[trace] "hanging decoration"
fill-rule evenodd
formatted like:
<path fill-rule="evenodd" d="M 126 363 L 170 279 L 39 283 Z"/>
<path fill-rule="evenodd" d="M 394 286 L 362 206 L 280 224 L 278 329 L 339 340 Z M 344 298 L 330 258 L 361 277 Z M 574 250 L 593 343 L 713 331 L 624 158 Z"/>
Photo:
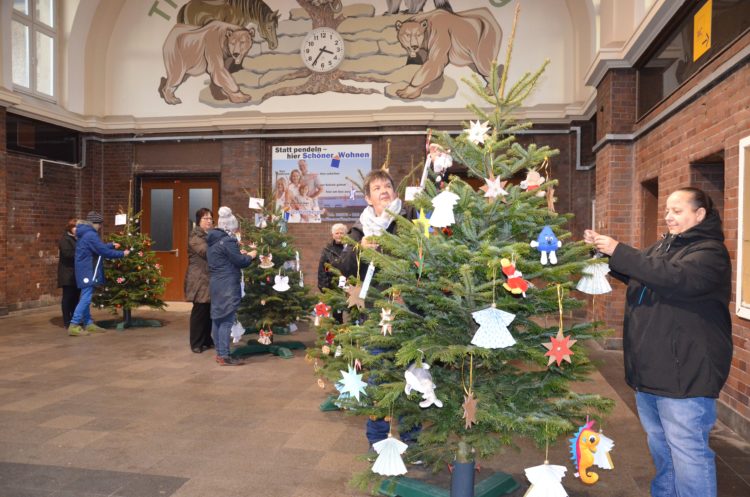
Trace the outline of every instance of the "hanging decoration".
<path fill-rule="evenodd" d="M 423 362 L 420 366 L 414 363 L 405 372 L 406 383 L 404 392 L 408 395 L 414 390 L 422 394 L 424 400 L 418 404 L 421 408 L 425 408 L 429 407 L 433 404 L 438 407 L 443 407 L 443 403 L 437 397 L 435 391 L 436 385 L 433 383 L 431 374 L 429 372 L 429 365 Z"/>
<path fill-rule="evenodd" d="M 262 329 L 259 332 L 259 337 L 257 341 L 262 344 L 266 345 L 270 345 L 272 342 L 273 331 L 270 328 L 266 331 Z"/>
<path fill-rule="evenodd" d="M 284 292 L 290 289 L 289 282 L 289 276 L 282 276 L 281 274 L 277 274 L 274 278 L 274 282 L 273 289 L 279 292 Z"/>
<path fill-rule="evenodd" d="M 587 263 L 582 270 L 582 274 L 581 278 L 577 284 L 576 289 L 584 293 L 591 295 L 596 295 L 605 294 L 611 292 L 612 288 L 607 279 L 606 275 L 610 272 L 610 268 L 608 264 L 604 262 L 594 262 L 603 256 L 599 253 L 591 260 Z"/>
<path fill-rule="evenodd" d="M 320 301 L 315 305 L 314 310 L 315 316 L 314 323 L 315 327 L 320 325 L 320 318 L 325 317 L 330 317 L 331 313 L 331 307 L 327 305 L 324 302 Z"/>
<path fill-rule="evenodd" d="M 381 327 L 381 331 L 384 336 L 388 334 L 392 335 L 392 323 L 393 319 L 392 314 L 392 309 L 388 308 L 381 308 L 381 319 L 379 323 Z"/>
<path fill-rule="evenodd" d="M 588 471 L 594 464 L 594 455 L 600 440 L 599 434 L 593 431 L 594 420 L 586 422 L 569 441 L 570 445 L 571 458 L 577 471 L 574 475 L 582 480 L 581 481 L 587 484 L 594 484 L 600 479 L 597 473 Z"/>
<path fill-rule="evenodd" d="M 361 310 L 365 308 L 365 303 L 364 299 L 360 297 L 360 293 L 362 288 L 360 284 L 355 286 L 348 286 L 345 290 L 348 295 L 347 302 L 347 307 L 356 307 Z"/>
<path fill-rule="evenodd" d="M 569 497 L 561 482 L 567 470 L 566 467 L 558 465 L 551 465 L 546 460 L 544 464 L 524 469 L 527 478 L 531 485 L 523 497 Z"/>
<path fill-rule="evenodd" d="M 334 353 L 334 357 L 341 357 L 343 354 L 343 350 L 341 345 L 337 345 L 337 346 Z"/>
<path fill-rule="evenodd" d="M 599 443 L 596 451 L 594 454 L 594 464 L 598 467 L 604 469 L 614 469 L 614 465 L 610 453 L 614 446 L 614 441 L 610 438 L 604 435 L 602 430 L 600 428 L 599 435 Z"/>
<path fill-rule="evenodd" d="M 439 185 L 443 180 L 443 174 L 452 166 L 453 160 L 450 154 L 450 150 L 446 151 L 442 146 L 436 143 L 431 143 L 429 146 L 429 154 L 433 169 L 436 175 L 436 181 Z"/>
<path fill-rule="evenodd" d="M 350 365 L 347 371 L 340 370 L 342 377 L 338 382 L 341 386 L 339 399 L 347 398 L 347 396 L 354 396 L 359 402 L 360 398 L 360 394 L 366 395 L 365 387 L 368 386 L 366 382 L 362 381 L 363 374 L 357 374 L 356 370 Z"/>
<path fill-rule="evenodd" d="M 553 213 L 556 212 L 555 207 L 555 200 L 554 193 L 555 195 L 555 190 L 554 186 L 550 185 L 546 190 L 547 207 L 549 211 Z M 552 178 L 551 171 L 551 163 L 548 157 L 545 157 L 543 162 L 540 167 L 540 170 L 546 173 L 548 183 L 551 182 Z"/>
<path fill-rule="evenodd" d="M 269 252 L 267 255 L 259 254 L 260 264 L 259 262 L 259 267 L 266 269 L 272 268 L 274 267 L 274 263 L 272 261 L 273 255 Z"/>
<path fill-rule="evenodd" d="M 464 391 L 464 395 L 463 412 L 462 417 L 465 421 L 465 429 L 470 429 L 472 425 L 477 423 L 476 418 L 477 404 L 478 400 L 475 398 L 473 390 L 473 356 L 471 353 L 470 355 L 469 378 L 468 387 L 464 384 L 463 369 L 463 363 L 462 366 L 462 384 Z"/>
<path fill-rule="evenodd" d="M 463 131 L 467 133 L 467 139 L 475 145 L 483 144 L 488 137 L 489 139 L 488 133 L 490 130 L 489 122 L 487 121 L 482 123 L 481 124 L 479 120 L 475 121 L 470 121 L 470 128 Z"/>
<path fill-rule="evenodd" d="M 373 444 L 372 446 L 378 456 L 372 467 L 372 472 L 385 476 L 396 476 L 406 474 L 407 470 L 401 456 L 407 449 L 408 445 L 394 437 L 389 431 L 388 437 Z"/>
<path fill-rule="evenodd" d="M 549 225 L 545 225 L 535 241 L 530 241 L 530 246 L 539 250 L 541 254 L 540 259 L 540 263 L 545 266 L 548 262 L 551 264 L 557 264 L 558 260 L 557 261 L 556 251 L 562 244 L 556 236 Z"/>
<path fill-rule="evenodd" d="M 507 326 L 513 321 L 515 315 L 496 308 L 495 302 L 489 307 L 472 313 L 473 319 L 479 324 L 479 328 L 470 342 L 479 347 L 493 349 L 510 347 L 516 343 Z"/>
<path fill-rule="evenodd" d="M 506 258 L 502 258 L 500 262 L 503 274 L 508 278 L 502 286 L 508 291 L 517 296 L 520 295 L 526 298 L 526 292 L 529 286 L 529 283 L 523 279 L 521 271 L 517 270 L 514 262 Z"/>
<path fill-rule="evenodd" d="M 460 198 L 459 196 L 446 189 L 432 199 L 432 203 L 434 207 L 432 214 L 429 221 L 431 226 L 440 228 L 454 224 L 455 220 L 453 208 Z"/>
<path fill-rule="evenodd" d="M 418 227 L 422 229 L 425 237 L 430 237 L 430 223 L 429 218 L 425 216 L 424 209 L 420 207 L 419 213 L 419 217 L 411 221 Z"/>
<path fill-rule="evenodd" d="M 557 290 L 559 313 L 559 329 L 556 337 L 550 337 L 551 342 L 542 344 L 549 351 L 544 355 L 549 357 L 548 366 L 555 362 L 560 366 L 563 360 L 571 363 L 570 355 L 574 355 L 570 348 L 578 341 L 571 339 L 571 336 L 565 337 L 563 333 L 563 291 L 561 285 L 557 284 Z"/>
<path fill-rule="evenodd" d="M 491 174 L 490 177 L 484 179 L 486 184 L 479 188 L 485 192 L 484 197 L 488 198 L 491 201 L 497 198 L 498 196 L 503 197 L 509 194 L 504 188 L 508 181 L 501 181 L 501 177 L 494 177 Z"/>
<path fill-rule="evenodd" d="M 245 332 L 245 330 L 241 323 L 237 319 L 232 326 L 230 334 L 233 343 L 238 343 Z"/>
<path fill-rule="evenodd" d="M 520 183 L 520 187 L 528 192 L 538 191 L 535 195 L 539 197 L 543 197 L 547 194 L 543 190 L 538 190 L 543 183 L 544 183 L 545 179 L 539 172 L 531 168 L 527 173 L 526 178 Z"/>
<path fill-rule="evenodd" d="M 326 344 L 331 345 L 333 344 L 335 338 L 335 334 L 331 331 L 330 330 L 326 332 L 325 339 Z"/>
<path fill-rule="evenodd" d="M 418 270 L 417 286 L 419 285 L 424 267 L 424 257 L 422 240 L 418 238 L 417 243 L 418 241 L 417 259 L 414 263 Z"/>

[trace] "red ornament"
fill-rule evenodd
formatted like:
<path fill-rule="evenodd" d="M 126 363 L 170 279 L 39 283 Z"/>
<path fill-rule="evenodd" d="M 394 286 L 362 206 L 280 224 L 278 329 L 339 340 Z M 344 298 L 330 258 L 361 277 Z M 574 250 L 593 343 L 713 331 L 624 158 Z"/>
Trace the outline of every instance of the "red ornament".
<path fill-rule="evenodd" d="M 574 354 L 570 349 L 578 340 L 572 340 L 570 336 L 565 337 L 562 332 L 562 330 L 559 330 L 557 336 L 550 338 L 551 342 L 542 345 L 549 350 L 545 355 L 549 357 L 548 367 L 555 361 L 559 367 L 561 363 L 564 360 L 571 364 L 570 356 Z"/>
<path fill-rule="evenodd" d="M 335 337 L 334 333 L 330 331 L 329 331 L 326 333 L 325 340 L 328 345 L 332 345 Z"/>
<path fill-rule="evenodd" d="M 503 285 L 503 287 L 515 295 L 521 295 L 525 297 L 525 293 L 529 285 L 522 277 L 522 273 L 516 269 L 515 265 L 509 260 L 505 258 L 501 260 L 502 272 L 507 276 L 507 281 Z"/>
<path fill-rule="evenodd" d="M 442 233 L 448 237 L 451 237 L 453 233 L 451 228 L 447 226 L 443 228 L 442 229 Z"/>

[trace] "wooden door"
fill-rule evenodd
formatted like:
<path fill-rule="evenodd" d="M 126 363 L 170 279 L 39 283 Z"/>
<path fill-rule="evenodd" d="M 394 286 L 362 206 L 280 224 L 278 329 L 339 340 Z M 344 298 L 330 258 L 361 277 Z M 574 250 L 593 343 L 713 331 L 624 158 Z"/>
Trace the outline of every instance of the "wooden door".
<path fill-rule="evenodd" d="M 162 275 L 170 279 L 166 287 L 165 294 L 161 297 L 166 301 L 184 301 L 184 280 L 188 264 L 187 250 L 189 235 L 195 225 L 195 212 L 202 207 L 210 208 L 215 216 L 218 209 L 218 191 L 219 185 L 217 179 L 192 179 L 174 178 L 172 179 L 143 179 L 141 191 L 141 203 L 143 210 L 141 225 L 143 232 L 149 234 L 152 240 L 152 247 L 162 267 Z"/>

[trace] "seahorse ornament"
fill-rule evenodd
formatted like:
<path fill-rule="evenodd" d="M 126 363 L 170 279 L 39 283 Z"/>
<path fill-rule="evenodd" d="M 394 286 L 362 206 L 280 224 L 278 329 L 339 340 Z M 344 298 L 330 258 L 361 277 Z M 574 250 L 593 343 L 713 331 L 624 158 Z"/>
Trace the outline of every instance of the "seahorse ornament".
<path fill-rule="evenodd" d="M 576 471 L 575 476 L 580 478 L 582 482 L 589 484 L 593 484 L 597 482 L 599 478 L 597 473 L 588 471 L 594 464 L 594 455 L 600 440 L 599 434 L 593 430 L 594 421 L 588 421 L 585 425 L 581 426 L 576 434 L 570 440 L 570 445 L 571 457 L 576 467 Z"/>

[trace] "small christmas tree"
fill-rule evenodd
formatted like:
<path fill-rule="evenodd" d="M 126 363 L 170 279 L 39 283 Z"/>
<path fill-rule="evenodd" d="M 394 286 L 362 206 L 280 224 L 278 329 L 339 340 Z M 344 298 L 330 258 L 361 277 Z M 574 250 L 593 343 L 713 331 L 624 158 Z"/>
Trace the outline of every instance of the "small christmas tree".
<path fill-rule="evenodd" d="M 612 402 L 598 395 L 575 393 L 570 384 L 586 379 L 593 369 L 583 348 L 572 344 L 600 335 L 591 323 L 566 324 L 563 312 L 583 305 L 569 293 L 589 256 L 585 244 L 572 242 L 565 227 L 571 216 L 556 214 L 552 208 L 554 180 L 532 185 L 522 178 L 538 171 L 557 151 L 533 143 L 525 147 L 515 141 L 514 133 L 531 126 L 527 123 L 516 123 L 511 116 L 535 86 L 545 68 L 525 76 L 505 93 L 505 81 L 510 54 L 501 77 L 492 77 L 488 87 L 476 77 L 467 83 L 490 110 L 472 104 L 469 108 L 480 118 L 455 139 L 446 133 L 436 135 L 440 146 L 484 185 L 479 191 L 458 177 L 437 179 L 434 173 L 413 205 L 425 214 L 413 221 L 396 216 L 397 232 L 376 237 L 381 250 L 360 249 L 361 258 L 376 266 L 374 281 L 366 297 L 365 321 L 337 325 L 330 317 L 322 320 L 317 348 L 309 351 L 319 367 L 318 373 L 340 389 L 337 404 L 361 415 L 395 420 L 401 433 L 419 427 L 417 442 L 410 444 L 404 458 L 425 460 L 435 471 L 449 463 L 489 457 L 518 438 L 530 438 L 540 446 L 557 438 L 569 436 L 586 416 L 598 417 L 612 407 Z M 362 487 L 378 477 L 369 472 L 354 479 Z M 350 277 L 352 287 L 360 282 Z"/>
<path fill-rule="evenodd" d="M 290 325 L 296 321 L 308 319 L 312 309 L 313 300 L 304 284 L 304 277 L 300 264 L 299 254 L 286 230 L 286 224 L 280 212 L 275 213 L 265 209 L 258 217 L 257 222 L 240 218 L 241 232 L 241 244 L 247 251 L 254 245 L 258 252 L 257 260 L 244 270 L 245 295 L 238 311 L 238 318 L 245 328 L 259 332 L 288 333 Z"/>
<path fill-rule="evenodd" d="M 105 262 L 104 272 L 106 281 L 105 286 L 99 287 L 93 299 L 94 305 L 108 308 L 115 314 L 122 310 L 124 319 L 123 327 L 129 327 L 133 325 L 131 310 L 137 307 L 144 306 L 164 310 L 165 304 L 161 297 L 169 280 L 161 275 L 161 269 L 155 254 L 151 249 L 151 240 L 149 236 L 140 232 L 138 227 L 141 213 L 133 214 L 132 209 L 128 207 L 126 223 L 121 231 L 114 233 L 107 237 L 107 241 L 115 243 L 119 250 L 130 249 L 130 254 L 126 257 Z"/>

